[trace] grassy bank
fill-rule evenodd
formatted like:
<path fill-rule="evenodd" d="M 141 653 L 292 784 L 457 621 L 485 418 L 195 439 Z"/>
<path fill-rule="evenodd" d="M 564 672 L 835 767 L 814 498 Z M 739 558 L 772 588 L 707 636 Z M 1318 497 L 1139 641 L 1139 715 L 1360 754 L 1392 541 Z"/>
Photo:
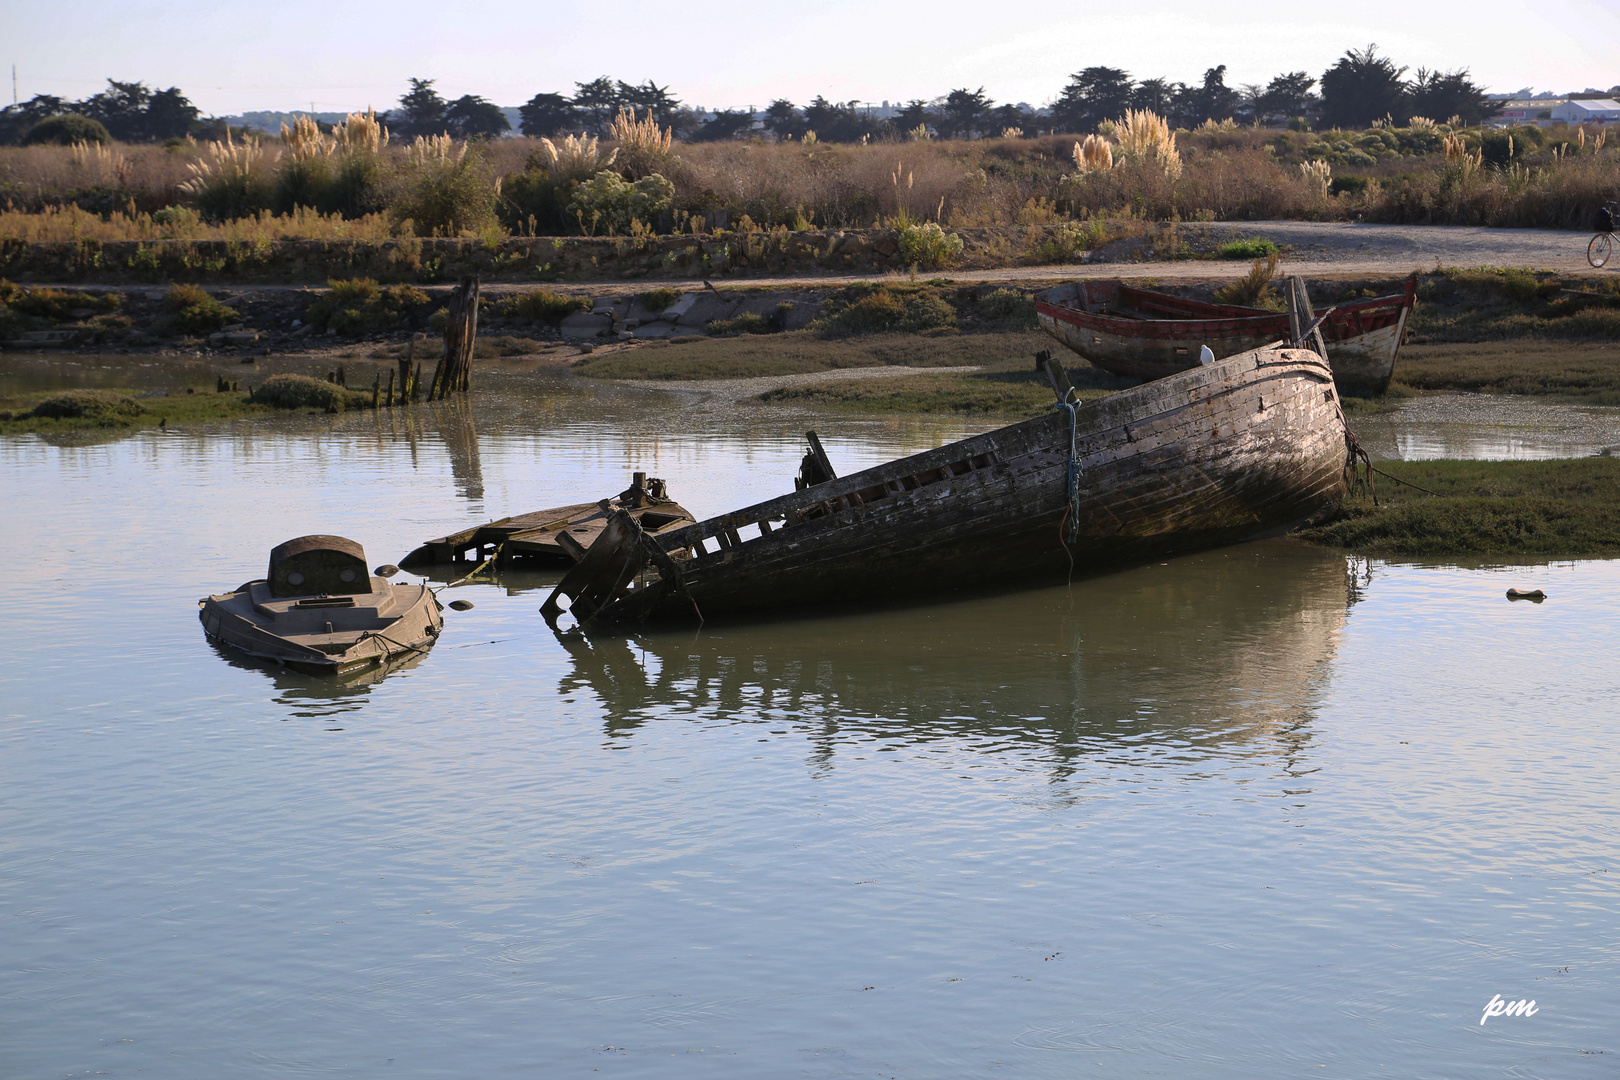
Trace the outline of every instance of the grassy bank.
<path fill-rule="evenodd" d="M 1030 417 L 1053 408 L 1054 394 L 1046 377 L 1034 371 L 1030 353 L 1013 359 L 1001 358 L 985 366 L 985 370 L 961 372 L 931 372 L 874 379 L 851 379 L 776 389 L 759 396 L 764 403 L 805 405 L 858 414 L 901 413 L 950 413 L 995 416 L 1013 420 Z M 1091 401 L 1134 383 L 1086 365 L 1071 366 L 1068 371 L 1082 401 Z"/>
<path fill-rule="evenodd" d="M 1620 459 L 1586 459 L 1528 462 L 1437 461 L 1379 463 L 1384 472 L 1435 493 L 1429 494 L 1378 476 L 1379 508 L 1362 494 L 1347 500 L 1332 520 L 1297 534 L 1311 542 L 1379 556 L 1475 556 L 1620 555 Z"/>
<path fill-rule="evenodd" d="M 275 413 L 275 407 L 251 401 L 247 393 L 203 391 L 192 388 L 182 388 L 167 395 L 144 396 L 127 389 L 73 391 L 0 399 L 0 435 L 122 432 L 150 428 L 214 422 Z"/>
<path fill-rule="evenodd" d="M 1564 340 L 1613 340 L 1620 336 L 1620 279 L 1609 277 L 1565 279 L 1553 273 L 1523 268 L 1446 268 L 1421 278 L 1418 290 L 1419 303 L 1411 318 L 1409 340 L 1414 343 L 1479 342 L 1532 338 Z"/>
<path fill-rule="evenodd" d="M 1608 344 L 1537 340 L 1408 346 L 1402 353 L 1396 369 L 1397 391 L 1404 387 L 1419 391 L 1453 391 L 1566 397 L 1594 404 L 1620 405 L 1620 337 Z"/>
<path fill-rule="evenodd" d="M 194 386 L 178 387 L 166 393 L 144 394 L 124 388 L 108 388 L 46 391 L 0 399 L 0 435 L 29 433 L 116 432 L 214 422 L 290 411 L 339 412 L 373 407 L 370 390 L 356 390 L 304 375 L 277 374 L 245 392 L 238 385 L 220 381 L 214 389 L 200 389 Z"/>

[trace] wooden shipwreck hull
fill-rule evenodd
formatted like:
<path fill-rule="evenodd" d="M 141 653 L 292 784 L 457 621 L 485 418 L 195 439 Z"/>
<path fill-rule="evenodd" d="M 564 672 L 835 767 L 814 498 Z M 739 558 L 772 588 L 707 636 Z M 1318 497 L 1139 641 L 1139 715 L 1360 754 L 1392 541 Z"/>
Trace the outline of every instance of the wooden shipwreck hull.
<path fill-rule="evenodd" d="M 554 622 L 566 597 L 579 623 L 713 615 L 947 591 L 960 586 L 1010 583 L 1074 571 L 1085 574 L 1170 553 L 1245 539 L 1318 515 L 1343 496 L 1347 433 L 1329 369 L 1312 351 L 1268 347 L 1042 416 L 654 536 L 645 535 L 627 514 L 616 513 L 580 562 L 563 579 L 542 609 Z M 1079 472 L 1071 506 L 1071 457 Z M 1071 517 L 1075 528 L 1067 543 L 1061 531 Z"/>
<path fill-rule="evenodd" d="M 667 497 L 664 481 L 635 472 L 630 489 L 611 499 L 552 508 L 504 518 L 426 541 L 399 561 L 402 567 L 471 563 L 494 557 L 502 567 L 519 563 L 531 565 L 572 565 L 595 542 L 613 512 L 621 510 L 630 514 L 644 531 L 656 534 L 694 524 L 693 514 Z"/>
<path fill-rule="evenodd" d="M 1130 286 L 1116 280 L 1073 282 L 1036 295 L 1036 316 L 1043 329 L 1096 366 L 1123 376 L 1152 380 L 1198 365 L 1201 346 L 1208 345 L 1217 360 L 1292 336 L 1289 315 L 1255 308 L 1207 303 Z M 1388 388 L 1408 317 L 1415 303 L 1416 276 L 1407 278 L 1403 292 L 1334 306 L 1319 327 L 1338 388 L 1346 393 L 1381 394 Z"/>

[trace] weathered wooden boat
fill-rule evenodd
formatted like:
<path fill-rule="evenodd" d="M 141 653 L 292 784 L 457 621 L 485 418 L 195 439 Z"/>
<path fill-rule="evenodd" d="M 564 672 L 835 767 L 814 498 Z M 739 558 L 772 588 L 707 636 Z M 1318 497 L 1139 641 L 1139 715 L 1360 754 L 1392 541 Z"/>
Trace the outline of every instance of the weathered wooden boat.
<path fill-rule="evenodd" d="M 271 551 L 266 579 L 246 582 L 234 591 L 199 599 L 199 617 L 208 636 L 251 657 L 314 674 L 350 675 L 429 648 L 443 628 L 442 608 L 427 585 L 393 584 L 368 570 L 362 547 L 350 539 L 327 535 L 310 535 L 287 541 Z"/>
<path fill-rule="evenodd" d="M 1196 301 L 1110 280 L 1072 282 L 1036 295 L 1036 319 L 1050 334 L 1097 367 L 1119 375 L 1151 381 L 1198 365 L 1201 346 L 1208 346 L 1217 360 L 1260 347 L 1268 342 L 1299 337 L 1288 313 Z M 1407 278 L 1403 292 L 1330 307 L 1319 327 L 1339 391 L 1354 394 L 1381 394 L 1387 389 L 1409 317 L 1415 303 L 1416 275 Z"/>
<path fill-rule="evenodd" d="M 500 519 L 423 543 L 400 561 L 402 567 L 477 562 L 496 556 L 498 564 L 571 565 L 590 547 L 607 523 L 610 513 L 621 510 L 631 515 L 645 532 L 659 534 L 694 524 L 695 518 L 683 507 L 668 498 L 665 481 L 635 471 L 630 488 L 610 500 L 551 508 Z"/>
<path fill-rule="evenodd" d="M 1337 502 L 1346 489 L 1347 434 L 1331 372 L 1316 352 L 1268 346 L 1079 405 L 1059 364 L 1044 352 L 1039 358 L 1063 404 L 1051 413 L 839 479 L 814 440 L 802 466 L 799 491 L 668 532 L 647 535 L 628 513 L 615 511 L 591 548 L 559 583 L 541 610 L 555 625 L 566 601 L 577 622 L 707 617 L 723 613 L 862 600 L 1059 575 L 1071 568 L 1082 573 L 1260 535 L 1317 516 Z"/>

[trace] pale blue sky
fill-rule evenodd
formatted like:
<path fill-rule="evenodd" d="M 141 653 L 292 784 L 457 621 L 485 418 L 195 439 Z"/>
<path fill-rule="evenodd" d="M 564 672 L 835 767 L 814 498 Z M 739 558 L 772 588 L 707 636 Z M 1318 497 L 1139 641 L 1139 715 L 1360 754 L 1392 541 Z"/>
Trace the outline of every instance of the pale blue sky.
<path fill-rule="evenodd" d="M 251 109 L 352 109 L 393 106 L 410 75 L 433 78 L 446 98 L 474 92 L 506 106 L 604 74 L 631 82 L 654 79 L 690 105 L 743 106 L 785 96 L 801 104 L 820 93 L 835 100 L 932 98 L 956 87 L 983 88 L 994 100 L 1043 103 L 1059 92 L 1071 72 L 1097 63 L 1124 68 L 1134 76 L 1196 81 L 1208 66 L 1228 64 L 1228 85 L 1260 82 L 1289 69 L 1319 74 L 1347 49 L 1375 42 L 1400 65 L 1446 69 L 1465 67 L 1492 90 L 1605 88 L 1620 83 L 1620 2 L 1613 0 L 1414 2 L 1407 0 L 1252 0 L 1244 4 L 1159 0 L 1012 5 L 983 0 L 914 4 L 864 0 L 829 0 L 811 5 L 774 3 L 488 2 L 474 6 L 424 2 L 262 3 L 151 0 L 23 2 L 0 0 L 0 62 L 17 64 L 21 98 L 44 92 L 75 99 L 96 91 L 108 76 L 183 89 L 206 113 L 225 114 Z"/>

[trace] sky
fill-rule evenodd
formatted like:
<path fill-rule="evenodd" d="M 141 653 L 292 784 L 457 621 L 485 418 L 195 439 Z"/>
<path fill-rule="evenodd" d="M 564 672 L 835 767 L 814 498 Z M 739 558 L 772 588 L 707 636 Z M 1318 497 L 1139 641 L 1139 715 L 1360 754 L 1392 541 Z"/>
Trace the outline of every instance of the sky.
<path fill-rule="evenodd" d="M 821 0 L 808 4 L 492 1 L 471 6 L 419 0 L 255 3 L 182 0 L 0 2 L 0 61 L 16 65 L 20 99 L 44 92 L 75 100 L 96 92 L 110 78 L 182 89 L 206 114 L 225 115 L 251 110 L 343 110 L 393 107 L 411 77 L 431 78 L 446 99 L 474 93 L 506 107 L 520 104 L 539 92 L 571 93 L 575 84 L 603 75 L 638 84 L 650 78 L 690 106 L 761 107 L 782 96 L 801 105 L 819 94 L 836 101 L 932 99 L 959 87 L 982 88 L 995 102 L 1047 103 L 1060 92 L 1071 73 L 1096 64 L 1122 68 L 1135 77 L 1198 82 L 1205 69 L 1225 63 L 1228 86 L 1263 83 L 1281 72 L 1303 70 L 1317 77 L 1348 49 L 1374 43 L 1399 66 L 1470 70 L 1476 82 L 1501 93 L 1527 88 L 1565 92 L 1620 85 L 1620 0 L 1545 0 L 1535 3 L 1380 0 L 1250 0 L 1245 4 L 1182 0 L 1004 6 L 986 0 L 895 3 L 884 0 Z"/>

